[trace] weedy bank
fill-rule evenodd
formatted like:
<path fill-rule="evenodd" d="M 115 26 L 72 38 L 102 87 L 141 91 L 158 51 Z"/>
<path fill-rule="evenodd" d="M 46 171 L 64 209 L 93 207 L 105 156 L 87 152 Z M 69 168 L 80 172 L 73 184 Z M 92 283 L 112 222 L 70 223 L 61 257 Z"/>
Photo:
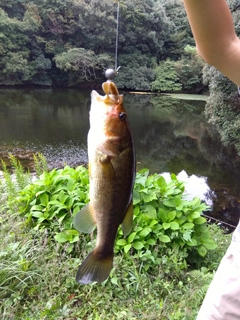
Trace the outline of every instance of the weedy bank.
<path fill-rule="evenodd" d="M 2 241 L 0 245 L 0 313 L 3 319 L 147 319 L 193 320 L 196 315 L 214 272 L 230 241 L 230 236 L 224 234 L 219 227 L 207 224 L 201 213 L 209 208 L 197 198 L 189 201 L 184 198 L 184 184 L 172 174 L 170 182 L 157 174 L 150 175 L 148 169 L 138 171 L 134 188 L 134 227 L 130 235 L 124 239 L 120 228 L 116 240 L 114 266 L 109 278 L 104 283 L 81 286 L 75 282 L 75 274 L 79 265 L 88 252 L 92 250 L 96 237 L 95 231 L 92 235 L 80 234 L 72 226 L 73 217 L 88 201 L 88 192 L 89 182 L 87 169 L 83 167 L 71 168 L 67 166 L 63 169 L 48 171 L 45 159 L 39 154 L 35 159 L 36 175 L 32 176 L 25 172 L 15 158 L 11 157 L 14 174 L 11 174 L 2 162 L 3 177 L 0 181 L 1 196 L 0 233 Z"/>

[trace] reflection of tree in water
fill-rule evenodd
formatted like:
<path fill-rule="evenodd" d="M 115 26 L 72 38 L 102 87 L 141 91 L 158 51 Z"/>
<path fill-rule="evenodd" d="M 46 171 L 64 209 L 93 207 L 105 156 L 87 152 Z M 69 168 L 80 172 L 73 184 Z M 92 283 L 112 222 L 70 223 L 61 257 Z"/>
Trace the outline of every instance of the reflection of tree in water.
<path fill-rule="evenodd" d="M 139 156 L 141 162 L 143 162 L 148 167 L 157 172 L 171 171 L 176 172 L 176 168 L 172 163 L 174 164 L 179 163 L 179 170 L 177 169 L 178 172 L 182 170 L 183 167 L 186 167 L 186 163 L 182 163 L 186 160 L 186 154 L 192 153 L 190 151 L 196 149 L 196 142 L 191 138 L 182 136 L 176 137 L 173 132 L 173 128 L 170 123 L 166 123 L 152 122 L 149 127 L 145 127 L 143 139 L 140 140 L 141 145 L 140 150 L 144 150 Z M 138 145 L 136 145 L 136 149 L 138 150 Z M 191 162 L 193 160 L 191 157 Z"/>
<path fill-rule="evenodd" d="M 139 132 L 139 136 L 136 140 L 136 147 L 138 156 L 137 160 L 141 162 L 141 166 L 149 167 L 154 171 L 159 172 L 166 171 L 179 172 L 185 167 L 189 173 L 194 173 L 194 168 L 201 166 L 199 162 L 200 154 L 197 145 L 198 138 L 203 129 L 203 125 L 206 121 L 203 112 L 204 106 L 204 102 L 200 101 L 187 101 L 172 99 L 168 96 L 150 95 L 144 97 L 137 95 L 127 96 L 127 103 L 136 107 L 143 111 L 147 108 L 151 108 L 151 119 L 145 124 L 144 129 Z"/>
<path fill-rule="evenodd" d="M 85 92 L 74 89 L 64 90 L 58 89 L 31 89 L 28 88 L 24 89 L 0 89 L 0 95 L 1 101 L 0 110 L 4 110 L 9 107 L 14 107 L 14 109 L 18 108 L 23 109 L 23 106 L 27 108 L 53 106 L 74 106 L 78 105 L 88 98 L 89 106 L 90 104 L 90 97 L 89 92 Z"/>
<path fill-rule="evenodd" d="M 199 147 L 204 157 L 209 162 L 209 170 L 207 174 L 208 178 L 208 183 L 211 189 L 213 189 L 217 197 L 213 199 L 214 207 L 214 217 L 232 224 L 237 224 L 239 219 L 240 205 L 239 199 L 240 179 L 240 158 L 236 150 L 233 146 L 224 146 L 217 131 L 212 126 L 208 126 L 199 142 Z"/>

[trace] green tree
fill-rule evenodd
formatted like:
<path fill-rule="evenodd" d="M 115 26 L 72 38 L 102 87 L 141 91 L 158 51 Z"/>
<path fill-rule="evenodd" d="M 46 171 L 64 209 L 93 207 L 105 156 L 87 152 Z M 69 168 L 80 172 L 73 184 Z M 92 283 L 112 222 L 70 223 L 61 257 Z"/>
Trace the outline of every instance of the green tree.
<path fill-rule="evenodd" d="M 182 58 L 175 63 L 177 72 L 179 76 L 179 81 L 181 82 L 183 91 L 194 92 L 200 92 L 204 89 L 206 89 L 206 86 L 204 86 L 202 76 L 203 78 L 203 68 L 205 64 L 205 62 L 201 59 L 197 53 L 196 48 L 193 46 L 187 45 L 184 49 L 184 53 L 182 56 Z"/>
<path fill-rule="evenodd" d="M 0 26 L 1 30 L 0 37 L 0 65 L 2 72 L 0 76 L 0 84 L 10 84 L 75 85 L 87 78 L 96 82 L 98 78 L 102 77 L 104 69 L 114 66 L 116 38 L 116 26 L 117 2 L 106 0 L 99 1 L 90 0 L 2 0 L 0 4 Z M 155 77 L 153 71 L 159 63 L 169 57 L 173 60 L 179 58 L 183 50 L 183 43 L 190 43 L 189 25 L 187 24 L 182 3 L 178 0 L 168 3 L 164 0 L 134 0 L 130 2 L 126 0 L 119 1 L 120 8 L 118 58 L 118 63 L 121 67 L 119 74 L 119 85 L 123 88 L 128 88 L 140 90 L 150 90 L 151 84 Z M 83 56 L 80 50 L 85 50 L 87 56 Z"/>
<path fill-rule="evenodd" d="M 184 53 L 184 48 L 188 45 L 194 45 L 194 41 L 190 27 L 183 4 L 182 0 L 175 0 L 169 1 L 162 0 L 163 4 L 165 8 L 166 15 L 170 22 L 170 34 L 165 40 L 164 46 L 165 50 L 165 57 L 173 60 L 177 60 L 181 58 Z"/>
<path fill-rule="evenodd" d="M 72 79 L 75 79 L 75 82 L 85 80 L 91 80 L 96 78 L 96 70 L 101 70 L 106 69 L 106 64 L 111 58 L 106 54 L 95 55 L 92 50 L 87 50 L 83 48 L 73 48 L 75 49 L 70 49 L 66 52 L 61 53 L 63 54 L 56 55 L 54 59 L 57 67 L 66 71 L 70 70 L 73 74 L 72 75 Z"/>
<path fill-rule="evenodd" d="M 167 60 L 162 62 L 161 62 L 157 68 L 156 69 L 156 80 L 152 82 L 151 86 L 153 91 L 163 92 L 168 91 L 180 91 L 182 88 L 179 77 L 176 70 L 175 64 L 173 61 Z"/>

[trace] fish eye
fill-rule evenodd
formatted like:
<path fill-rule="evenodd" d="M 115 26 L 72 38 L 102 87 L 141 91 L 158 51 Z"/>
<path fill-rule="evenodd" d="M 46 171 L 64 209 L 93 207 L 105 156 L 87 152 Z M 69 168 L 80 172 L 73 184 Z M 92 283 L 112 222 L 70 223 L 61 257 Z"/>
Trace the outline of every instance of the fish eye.
<path fill-rule="evenodd" d="M 120 114 L 118 115 L 120 120 L 122 121 L 126 120 L 126 116 L 127 117 L 125 112 L 120 112 L 122 113 L 118 113 Z"/>

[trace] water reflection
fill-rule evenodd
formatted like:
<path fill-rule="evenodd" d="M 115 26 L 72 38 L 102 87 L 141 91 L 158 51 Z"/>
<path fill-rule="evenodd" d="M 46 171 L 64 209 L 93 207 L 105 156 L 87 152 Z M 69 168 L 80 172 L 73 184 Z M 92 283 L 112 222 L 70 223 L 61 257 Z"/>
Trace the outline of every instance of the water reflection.
<path fill-rule="evenodd" d="M 151 172 L 173 172 L 177 174 L 184 170 L 191 179 L 191 190 L 197 192 L 204 184 L 200 177 L 206 177 L 209 188 L 209 195 L 215 195 L 210 199 L 213 203 L 213 214 L 217 217 L 232 223 L 237 223 L 239 215 L 239 196 L 240 182 L 238 169 L 240 164 L 239 158 L 231 148 L 226 148 L 220 143 L 218 135 L 207 122 L 204 115 L 205 101 L 180 100 L 165 96 L 125 94 L 125 104 L 132 130 L 137 156 L 137 169 L 145 167 L 149 168 Z M 47 158 L 52 168 L 62 166 L 66 163 L 74 166 L 87 162 L 87 134 L 89 127 L 89 122 L 88 118 L 90 102 L 90 92 L 80 92 L 76 90 L 59 89 L 37 90 L 14 90 L 0 90 L 1 103 L 0 108 L 0 157 L 6 159 L 8 152 L 12 152 L 28 159 L 33 152 L 42 152 Z"/>

